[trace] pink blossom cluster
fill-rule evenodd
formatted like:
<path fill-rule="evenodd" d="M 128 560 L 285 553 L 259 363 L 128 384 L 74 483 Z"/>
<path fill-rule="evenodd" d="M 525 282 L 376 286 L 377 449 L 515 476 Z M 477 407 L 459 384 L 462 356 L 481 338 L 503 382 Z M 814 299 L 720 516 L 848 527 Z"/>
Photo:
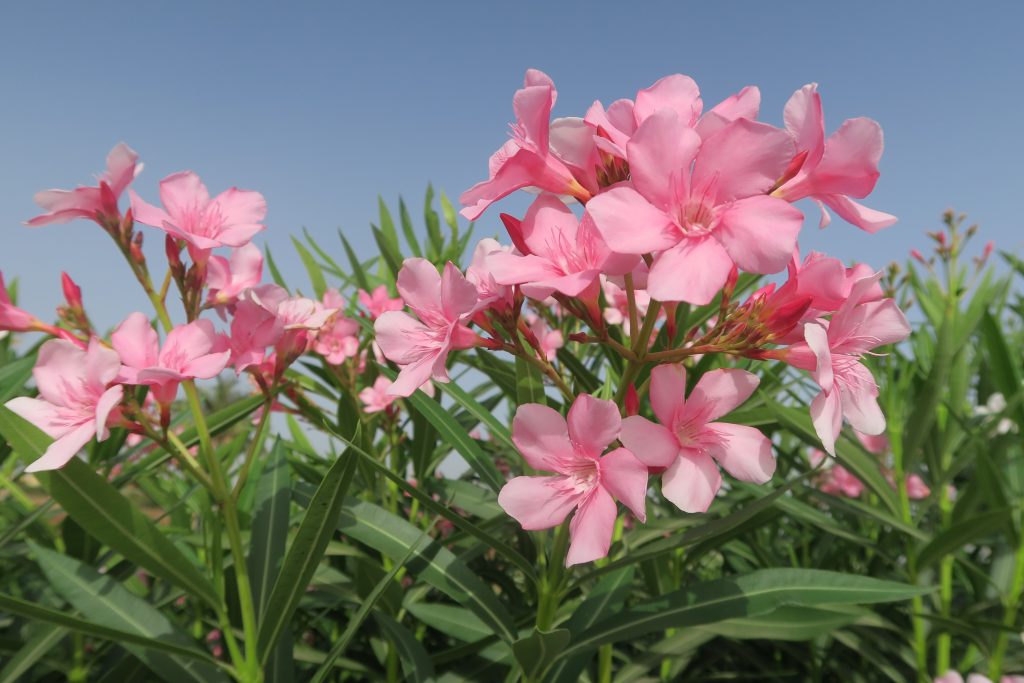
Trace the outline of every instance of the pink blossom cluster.
<path fill-rule="evenodd" d="M 681 362 L 709 354 L 782 361 L 807 372 L 819 388 L 810 411 L 825 450 L 832 454 L 844 420 L 865 435 L 882 435 L 886 424 L 877 403 L 878 389 L 862 358 L 910 334 L 904 315 L 879 286 L 880 273 L 816 253 L 800 258 L 797 240 L 805 218 L 794 202 L 809 197 L 822 208 L 821 227 L 829 223 L 827 208 L 869 233 L 891 224 L 896 218 L 855 203 L 874 189 L 883 145 L 879 124 L 866 118 L 851 119 L 826 138 L 821 99 L 814 83 L 797 90 L 786 105 L 781 129 L 758 120 L 760 92 L 751 86 L 706 111 L 694 80 L 676 74 L 606 108 L 598 101 L 582 117 L 550 118 L 558 95 L 549 76 L 531 69 L 513 99 L 515 118 L 509 139 L 489 160 L 489 177 L 461 196 L 464 217 L 477 220 L 492 203 L 522 188 L 538 193 L 522 218 L 500 214 L 511 245 L 482 239 L 465 274 L 449 262 L 441 272 L 425 259 L 407 259 L 398 277 L 398 292 L 412 312 L 390 311 L 376 319 L 376 337 L 382 353 L 402 370 L 387 393 L 404 397 L 430 381 L 447 382 L 449 353 L 474 346 L 532 357 L 557 378 L 552 362 L 566 341 L 609 345 L 633 363 L 653 362 L 647 390 L 655 422 L 643 416 L 635 386 L 624 387 L 624 420 L 615 405 L 582 394 L 574 400 L 567 423 L 549 407 L 519 406 L 512 436 L 530 466 L 557 474 L 513 479 L 502 492 L 501 505 L 528 530 L 558 525 L 573 509 L 571 563 L 605 555 L 619 498 L 643 521 L 642 498 L 626 480 L 614 481 L 620 463 L 642 463 L 644 477 L 660 475 L 662 495 L 685 512 L 705 512 L 722 484 L 720 468 L 739 480 L 764 483 L 776 467 L 770 441 L 756 429 L 718 421 L 753 394 L 758 377 L 740 369 L 720 369 L 704 374 L 686 397 L 686 372 Z M 717 299 L 720 310 L 705 326 L 675 330 L 678 304 L 705 305 Z M 783 283 L 766 285 L 742 301 L 732 301 L 740 271 L 758 274 L 787 273 Z M 853 492 L 837 466 L 830 474 Z M 596 430 L 594 438 L 579 431 L 584 423 Z M 591 332 L 566 332 L 583 324 Z M 623 447 L 601 455 L 615 441 Z"/>
<path fill-rule="evenodd" d="M 113 426 L 122 427 L 134 434 L 158 434 L 170 425 L 172 407 L 182 383 L 214 378 L 228 367 L 250 373 L 265 393 L 286 382 L 284 371 L 303 354 L 316 353 L 330 367 L 366 356 L 359 339 L 360 324 L 343 314 L 347 303 L 337 290 L 327 290 L 320 300 L 291 295 L 281 286 L 262 283 L 263 255 L 251 239 L 265 228 L 266 203 L 261 193 L 231 188 L 212 198 L 197 175 L 189 171 L 172 174 L 159 183 L 160 206 L 149 204 L 131 189 L 131 207 L 122 214 L 117 201 L 142 169 L 135 152 L 122 143 L 112 150 L 97 186 L 40 192 L 35 199 L 47 212 L 26 222 L 32 227 L 84 218 L 94 221 L 113 237 L 133 271 L 158 305 L 157 316 L 166 332 L 163 342 L 150 317 L 138 311 L 127 316 L 106 340 L 93 329 L 84 309 L 80 288 L 64 273 L 63 282 L 66 304 L 58 309 L 58 324 L 47 324 L 13 304 L 0 274 L 0 331 L 38 331 L 57 337 L 42 344 L 34 371 L 39 397 L 8 400 L 6 406 L 55 439 L 43 456 L 28 466 L 30 472 L 62 467 L 94 437 L 104 440 Z M 164 232 L 169 276 L 177 284 L 188 320 L 173 325 L 164 303 L 152 285 L 137 222 Z M 358 294 L 367 316 L 373 318 L 403 305 L 383 288 Z M 148 387 L 144 402 L 126 387 Z M 220 331 L 206 312 L 214 311 L 227 328 Z M 368 410 L 388 408 L 376 399 Z M 182 258 L 183 247 L 189 256 L 188 264 Z"/>

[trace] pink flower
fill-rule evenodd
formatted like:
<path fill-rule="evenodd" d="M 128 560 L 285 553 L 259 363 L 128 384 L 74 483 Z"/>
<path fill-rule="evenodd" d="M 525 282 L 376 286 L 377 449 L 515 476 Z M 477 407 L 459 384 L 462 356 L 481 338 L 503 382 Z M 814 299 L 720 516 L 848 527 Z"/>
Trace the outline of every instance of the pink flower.
<path fill-rule="evenodd" d="M 376 340 L 385 356 L 401 367 L 400 375 L 387 392 L 397 396 L 408 396 L 431 378 L 440 382 L 449 382 L 446 366 L 448 351 L 469 348 L 476 345 L 478 338 L 463 322 L 476 311 L 478 300 L 477 290 L 450 261 L 446 264 L 443 276 L 439 275 L 433 264 L 421 258 L 410 258 L 405 260 L 397 280 L 397 287 L 404 301 L 420 319 L 415 319 L 406 313 L 398 311 L 384 313 L 375 322 Z"/>
<path fill-rule="evenodd" d="M 41 347 L 33 373 L 39 392 L 39 398 L 18 397 L 7 402 L 5 407 L 33 424 L 55 440 L 41 457 L 26 467 L 27 473 L 57 469 L 63 466 L 95 436 L 101 441 L 108 437 L 107 425 L 116 418 L 116 409 L 122 398 L 123 390 L 120 385 L 109 386 L 117 376 L 121 364 L 117 352 L 103 346 L 97 339 L 92 338 L 86 351 L 65 340 L 49 340 Z"/>
<path fill-rule="evenodd" d="M 647 485 L 647 468 L 627 448 L 617 448 L 602 457 L 604 450 L 620 436 L 621 419 L 615 403 L 583 394 L 577 397 L 569 411 L 567 420 L 552 408 L 536 404 L 526 404 L 519 407 L 513 420 L 512 439 L 528 464 L 534 469 L 556 473 L 555 476 L 519 476 L 508 482 L 499 493 L 498 501 L 502 508 L 527 530 L 540 530 L 558 526 L 570 512 L 575 511 L 570 527 L 570 543 L 565 566 L 588 562 L 607 556 L 618 511 L 614 499 L 622 501 L 641 521 L 645 520 L 645 500 Z"/>
<path fill-rule="evenodd" d="M 614 325 L 622 325 L 624 333 L 628 335 L 630 331 L 630 324 L 627 291 L 610 279 L 604 279 L 602 283 L 603 292 L 608 306 L 604 308 L 603 313 L 604 320 L 608 323 Z M 634 289 L 634 296 L 639 317 L 645 315 L 652 299 L 645 289 Z M 656 340 L 652 334 L 652 343 Z"/>
<path fill-rule="evenodd" d="M 469 220 L 476 220 L 491 203 L 525 187 L 534 186 L 544 191 L 575 196 L 582 201 L 589 199 L 590 194 L 575 178 L 570 168 L 551 151 L 550 138 L 550 114 L 557 97 L 553 82 L 545 73 L 531 69 L 526 72 L 523 89 L 517 91 L 513 99 L 513 107 L 517 121 L 511 125 L 510 139 L 492 155 L 489 161 L 490 179 L 477 184 L 462 194 L 460 201 L 464 207 L 461 214 Z"/>
<path fill-rule="evenodd" d="M 686 400 L 686 371 L 681 365 L 662 365 L 652 370 L 650 389 L 651 405 L 660 425 L 637 415 L 623 420 L 621 441 L 649 467 L 668 468 L 663 475 L 662 492 L 667 499 L 685 512 L 705 512 L 722 484 L 719 465 L 737 479 L 757 483 L 766 483 L 774 473 L 776 465 L 770 442 L 761 432 L 752 427 L 715 421 L 741 404 L 753 393 L 759 382 L 757 376 L 739 369 L 717 369 L 704 374 Z"/>
<path fill-rule="evenodd" d="M 910 474 L 907 478 L 906 482 L 908 498 L 912 500 L 919 500 L 927 498 L 931 493 L 930 489 L 919 475 L 915 474 Z"/>
<path fill-rule="evenodd" d="M 810 196 L 822 209 L 821 228 L 831 222 L 825 205 L 830 207 L 845 220 L 868 232 L 873 233 L 896 222 L 896 217 L 853 202 L 849 197 L 864 198 L 873 190 L 879 176 L 878 166 L 883 150 L 883 133 L 877 122 L 867 118 L 849 119 L 825 141 L 825 129 L 821 99 L 813 82 L 795 92 L 786 105 L 784 116 L 786 128 L 796 143 L 797 151 L 786 177 L 791 178 L 771 194 L 791 202 Z"/>
<path fill-rule="evenodd" d="M 230 364 L 235 367 L 237 374 L 252 366 L 258 366 L 265 361 L 267 347 L 276 345 L 284 333 L 283 324 L 277 315 L 250 299 L 242 298 L 236 304 L 230 326 Z"/>
<path fill-rule="evenodd" d="M 242 297 L 250 300 L 275 317 L 282 332 L 275 341 L 275 373 L 279 375 L 294 361 L 313 346 L 317 336 L 324 328 L 337 312 L 337 308 L 329 308 L 320 302 L 302 297 L 292 296 L 282 287 L 273 284 L 269 284 L 246 290 Z M 335 341 L 349 349 L 349 343 L 341 340 L 347 328 L 343 326 L 339 331 L 340 337 Z M 338 303 L 343 304 L 339 294 L 337 296 Z"/>
<path fill-rule="evenodd" d="M 390 412 L 392 405 L 397 397 L 387 392 L 388 388 L 392 385 L 392 381 L 386 377 L 382 376 L 378 376 L 373 385 L 365 388 L 359 393 L 359 397 L 364 405 L 364 411 L 368 414 L 379 412 Z"/>
<path fill-rule="evenodd" d="M 564 346 L 564 338 L 561 331 L 551 329 L 543 318 L 535 314 L 525 314 L 524 318 L 528 324 L 530 332 L 535 336 L 542 352 L 549 361 L 554 360 L 558 350 Z"/>
<path fill-rule="evenodd" d="M 404 304 L 401 298 L 390 298 L 386 285 L 380 285 L 375 288 L 371 294 L 363 290 L 359 290 L 358 295 L 358 300 L 366 310 L 371 320 L 374 320 L 386 311 L 400 311 L 404 308 Z"/>
<path fill-rule="evenodd" d="M 858 498 L 864 491 L 864 484 L 845 468 L 838 464 L 834 464 L 826 470 L 822 472 L 818 479 L 818 485 L 823 492 L 832 495 L 850 498 Z M 817 466 L 826 458 L 826 453 L 816 449 L 811 452 L 810 458 L 812 465 Z"/>
<path fill-rule="evenodd" d="M 490 261 L 492 256 L 503 254 L 507 255 L 512 250 L 508 247 L 504 247 L 492 238 L 483 238 L 477 245 L 474 251 L 471 263 L 466 272 L 466 279 L 476 287 L 478 294 L 478 307 L 481 311 L 490 308 L 502 310 L 511 307 L 513 303 L 514 288 L 505 284 L 500 284 L 496 281 Z"/>
<path fill-rule="evenodd" d="M 359 324 L 355 321 L 340 314 L 339 312 L 317 333 L 313 347 L 313 350 L 322 355 L 328 364 L 335 365 L 341 364 L 346 359 L 357 355 L 359 348 L 358 334 L 360 330 Z"/>
<path fill-rule="evenodd" d="M 857 439 L 866 450 L 875 455 L 880 455 L 889 451 L 890 447 L 890 442 L 888 438 L 884 433 L 875 435 L 864 434 L 855 430 L 854 433 Z"/>
<path fill-rule="evenodd" d="M 121 194 L 143 168 L 143 164 L 137 162 L 138 156 L 132 149 L 122 142 L 117 144 L 107 156 L 107 170 L 98 176 L 98 184 L 94 187 L 79 187 L 74 190 L 47 190 L 37 193 L 34 197 L 34 201 L 48 212 L 28 220 L 26 224 L 33 227 L 55 223 L 66 223 L 79 218 L 101 221 L 101 216 L 119 217 L 117 202 Z"/>
<path fill-rule="evenodd" d="M 263 261 L 262 252 L 254 244 L 250 243 L 232 250 L 230 260 L 220 256 L 211 256 L 207 264 L 207 284 L 209 288 L 207 305 L 217 307 L 223 317 L 223 307 L 233 305 L 244 290 L 259 285 L 262 277 Z"/>
<path fill-rule="evenodd" d="M 217 376 L 226 366 L 230 355 L 227 338 L 215 332 L 211 321 L 199 320 L 175 328 L 169 332 L 162 348 L 157 334 L 144 314 L 137 312 L 129 315 L 111 335 L 112 345 L 119 355 L 122 363 L 117 380 L 125 384 L 150 386 L 156 402 L 164 407 L 174 400 L 180 382 L 189 379 L 207 379 Z"/>
<path fill-rule="evenodd" d="M 793 144 L 786 132 L 745 118 L 732 122 L 702 143 L 700 136 L 672 109 L 662 108 L 646 118 L 626 145 L 632 184 L 613 187 L 590 201 L 586 209 L 612 251 L 633 254 L 657 253 L 649 277 L 647 289 L 652 298 L 663 301 L 683 301 L 699 305 L 707 304 L 721 290 L 734 266 L 754 273 L 773 273 L 785 267 L 795 247 L 803 215 L 785 201 L 765 194 L 782 174 L 793 154 Z"/>
<path fill-rule="evenodd" d="M 522 284 L 523 294 L 542 301 L 556 291 L 570 297 L 577 297 L 586 289 L 592 287 L 602 272 L 619 275 L 629 272 L 636 265 L 637 257 L 614 255 L 601 237 L 587 213 L 580 222 L 570 209 L 555 195 L 545 194 L 537 198 L 530 207 L 521 223 L 505 220 L 506 227 L 519 233 L 513 240 L 524 255 L 500 252 L 489 254 L 487 264 L 496 282 L 503 284 Z"/>
<path fill-rule="evenodd" d="M 885 428 L 885 419 L 877 403 L 878 388 L 870 372 L 860 361 L 861 357 L 876 347 L 901 341 L 909 335 L 910 329 L 905 317 L 892 299 L 860 303 L 872 290 L 881 273 L 859 280 L 847 300 L 829 321 L 807 323 L 804 327 L 805 342 L 796 343 L 787 350 L 785 358 L 790 364 L 809 371 L 822 390 L 812 402 L 810 410 L 815 429 L 828 454 L 835 455 L 835 444 L 844 415 L 854 429 L 868 435 L 882 434 Z"/>
<path fill-rule="evenodd" d="M 185 240 L 193 249 L 204 253 L 216 247 L 241 247 L 249 243 L 253 236 L 265 228 L 262 223 L 266 213 L 266 203 L 261 193 L 230 188 L 211 200 L 206 187 L 195 173 L 187 171 L 170 175 L 160 182 L 160 196 L 164 209 L 150 205 L 130 190 L 133 217 L 136 221 L 162 230 L 174 237 Z"/>

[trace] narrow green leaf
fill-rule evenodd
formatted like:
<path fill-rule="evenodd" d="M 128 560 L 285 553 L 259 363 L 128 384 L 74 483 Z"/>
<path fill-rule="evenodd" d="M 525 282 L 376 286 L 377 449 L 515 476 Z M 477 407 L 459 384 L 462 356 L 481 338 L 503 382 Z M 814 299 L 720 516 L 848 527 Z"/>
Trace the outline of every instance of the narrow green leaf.
<path fill-rule="evenodd" d="M 413 254 L 418 257 L 423 257 L 423 253 L 414 227 L 409 213 L 403 199 L 399 197 L 399 210 L 401 227 L 407 244 Z"/>
<path fill-rule="evenodd" d="M 380 228 L 383 235 L 396 252 L 400 252 L 400 247 L 397 234 L 392 217 L 382 197 L 378 194 L 378 201 Z"/>
<path fill-rule="evenodd" d="M 0 404 L 17 395 L 22 394 L 25 383 L 31 378 L 36 358 L 35 354 L 30 354 L 6 364 L 0 368 Z"/>
<path fill-rule="evenodd" d="M 272 255 L 269 245 L 264 248 L 266 262 L 268 269 L 275 284 L 286 289 L 288 288 L 280 272 Z"/>
<path fill-rule="evenodd" d="M 352 270 L 352 274 L 360 288 L 369 293 L 372 289 L 370 285 L 364 269 L 362 265 L 348 241 L 339 229 L 338 233 Z"/>
<path fill-rule="evenodd" d="M 385 263 L 393 278 L 397 278 L 399 272 L 402 266 L 403 259 L 401 253 L 389 243 L 387 239 L 378 228 L 371 226 L 372 232 Z"/>
<path fill-rule="evenodd" d="M 980 513 L 955 523 L 937 535 L 920 549 L 917 558 L 917 566 L 920 571 L 946 556 L 955 552 L 968 543 L 976 543 L 1002 529 L 1012 529 L 1012 520 L 1009 509 L 1003 508 Z"/>
<path fill-rule="evenodd" d="M 434 679 L 434 667 L 429 655 L 421 644 L 411 632 L 390 616 L 379 611 L 374 613 L 374 618 L 381 630 L 394 645 L 397 651 L 407 679 L 419 683 L 426 683 Z"/>
<path fill-rule="evenodd" d="M 699 627 L 716 635 L 734 639 L 760 639 L 782 641 L 803 641 L 812 640 L 852 624 L 877 625 L 879 621 L 870 610 L 857 606 L 831 607 L 783 606 L 766 614 L 732 619 Z"/>
<path fill-rule="evenodd" d="M 493 411 L 484 407 L 471 396 L 464 389 L 454 382 L 438 383 L 434 385 L 448 395 L 461 407 L 487 427 L 489 434 L 510 449 L 515 450 L 515 446 L 512 441 L 507 427 L 495 418 Z"/>
<path fill-rule="evenodd" d="M 197 648 L 192 640 L 177 630 L 171 621 L 157 609 L 129 591 L 111 577 L 102 575 L 75 559 L 34 545 L 33 552 L 51 587 L 73 606 L 80 613 L 88 615 L 90 620 L 107 627 L 131 632 L 148 639 L 174 643 L 183 648 Z M 211 665 L 193 658 L 188 659 L 126 642 L 123 646 L 148 665 L 152 672 L 170 683 L 192 680 L 201 682 L 227 679 Z"/>
<path fill-rule="evenodd" d="M 414 616 L 416 620 L 440 632 L 466 643 L 472 643 L 492 635 L 491 629 L 478 617 L 468 609 L 454 605 L 429 602 L 411 602 L 404 606 L 408 612 Z"/>
<path fill-rule="evenodd" d="M 322 298 L 327 288 L 326 282 L 321 267 L 316 261 L 312 254 L 306 248 L 296 237 L 292 237 L 292 241 L 309 276 L 312 287 L 317 299 Z"/>
<path fill-rule="evenodd" d="M 512 644 L 512 650 L 527 680 L 531 680 L 544 672 L 567 647 L 571 638 L 569 630 L 562 628 L 549 631 L 542 631 L 535 628 L 531 634 L 519 640 Z"/>
<path fill-rule="evenodd" d="M 257 616 L 261 615 L 268 601 L 286 551 L 291 497 L 291 474 L 282 442 L 277 438 L 261 474 L 256 489 L 251 528 L 251 544 L 248 560 L 248 565 Z"/>
<path fill-rule="evenodd" d="M 428 239 L 428 259 L 432 261 L 439 259 L 444 250 L 444 238 L 440 229 L 440 221 L 437 213 L 433 208 L 434 191 L 432 185 L 428 184 L 424 205 L 424 215 Z"/>
<path fill-rule="evenodd" d="M 317 489 L 282 564 L 281 568 L 270 595 L 265 604 L 264 617 L 260 624 L 257 647 L 262 664 L 266 663 L 281 634 L 285 630 L 319 563 L 333 534 L 345 494 L 352 480 L 358 458 L 351 454 L 342 453 L 334 462 Z"/>
<path fill-rule="evenodd" d="M 521 357 L 517 356 L 515 360 L 517 397 L 518 404 L 537 403 L 543 405 L 547 405 L 542 374 L 538 368 Z"/>
<path fill-rule="evenodd" d="M 343 533 L 383 553 L 395 561 L 400 560 L 410 548 L 414 548 L 414 554 L 408 563 L 409 570 L 437 589 L 468 608 L 487 624 L 490 630 L 509 642 L 517 638 L 509 614 L 490 589 L 479 577 L 442 545 L 421 537 L 421 532 L 409 523 L 368 502 L 349 499 L 345 504 L 339 527 Z"/>
<path fill-rule="evenodd" d="M 94 537 L 156 576 L 171 582 L 214 606 L 221 604 L 210 581 L 160 530 L 152 521 L 136 508 L 114 487 L 97 474 L 83 461 L 73 458 L 63 469 L 38 474 L 39 479 L 49 493 L 78 524 Z M 34 460 L 43 454 L 51 441 L 50 437 L 4 407 L 0 407 L 0 432 L 22 455 Z"/>
<path fill-rule="evenodd" d="M 0 672 L 0 683 L 17 683 L 23 680 L 22 676 L 26 673 L 45 656 L 55 650 L 59 644 L 68 634 L 68 629 L 58 625 L 44 623 L 39 625 L 32 636 L 7 662 Z"/>

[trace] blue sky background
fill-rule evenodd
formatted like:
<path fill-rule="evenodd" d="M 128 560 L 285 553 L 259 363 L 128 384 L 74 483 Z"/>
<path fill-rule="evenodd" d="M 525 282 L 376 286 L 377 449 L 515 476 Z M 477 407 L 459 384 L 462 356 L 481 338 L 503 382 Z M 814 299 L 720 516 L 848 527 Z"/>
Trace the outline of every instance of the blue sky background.
<path fill-rule="evenodd" d="M 324 2 L 260 4 L 228 2 L 10 3 L 0 12 L 0 92 L 4 93 L 0 139 L 0 271 L 22 281 L 22 303 L 45 319 L 59 299 L 59 269 L 79 280 L 96 323 L 111 326 L 132 310 L 148 310 L 108 238 L 87 221 L 31 230 L 20 223 L 37 212 L 31 198 L 38 189 L 88 184 L 112 145 L 123 139 L 137 150 L 147 166 L 134 188 L 153 202 L 162 176 L 188 168 L 200 173 L 214 194 L 232 185 L 262 191 L 269 201 L 268 230 L 257 243 L 270 243 L 290 283 L 304 280 L 288 236 L 304 227 L 341 257 L 335 231 L 340 226 L 365 256 L 373 252 L 368 223 L 375 219 L 378 193 L 393 202 L 401 194 L 418 209 L 428 180 L 453 198 L 485 175 L 488 155 L 505 140 L 512 96 L 528 66 L 546 70 L 560 87 L 556 115 L 581 115 L 592 101 L 627 97 L 664 75 L 681 71 L 696 78 L 709 105 L 751 83 L 762 88 L 762 119 L 779 125 L 783 104 L 793 91 L 809 81 L 820 82 L 829 132 L 849 117 L 865 115 L 880 121 L 887 137 L 881 180 L 868 205 L 899 215 L 900 223 L 872 237 L 836 219 L 827 231 L 804 230 L 802 246 L 881 266 L 926 243 L 923 232 L 937 228 L 941 211 L 952 206 L 982 224 L 982 236 L 1019 253 L 1024 242 L 1019 208 L 1024 192 L 1024 89 L 1022 85 L 1024 4 L 1007 2 L 669 3 L 517 2 L 358 3 Z M 481 236 L 501 231 L 494 209 L 477 226 Z M 511 201 L 505 210 L 523 209 L 524 201 Z M 817 223 L 817 210 L 808 204 L 809 222 Z M 153 232 L 150 246 L 159 249 L 161 235 Z"/>

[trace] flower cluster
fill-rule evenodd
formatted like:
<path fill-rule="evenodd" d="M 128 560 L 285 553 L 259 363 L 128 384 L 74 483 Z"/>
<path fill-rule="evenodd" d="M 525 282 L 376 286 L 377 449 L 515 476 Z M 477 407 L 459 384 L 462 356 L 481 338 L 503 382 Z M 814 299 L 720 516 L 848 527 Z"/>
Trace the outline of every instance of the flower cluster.
<path fill-rule="evenodd" d="M 615 496 L 643 520 L 643 507 L 625 481 L 613 482 L 619 461 L 642 462 L 648 475 L 662 475 L 662 495 L 685 512 L 706 511 L 722 483 L 719 466 L 739 480 L 764 483 L 776 468 L 770 441 L 755 428 L 716 421 L 754 393 L 758 377 L 744 370 L 723 368 L 703 374 L 686 399 L 686 364 L 710 354 L 782 362 L 808 373 L 819 389 L 809 408 L 824 449 L 832 455 L 844 419 L 863 435 L 881 435 L 885 429 L 876 384 L 862 358 L 907 337 L 910 327 L 895 302 L 884 297 L 877 272 L 816 253 L 801 258 L 797 242 L 805 217 L 793 203 L 809 197 L 822 209 L 821 227 L 830 223 L 828 209 L 870 233 L 896 222 L 894 217 L 856 203 L 874 189 L 884 140 L 879 125 L 866 117 L 848 120 L 826 138 L 821 98 L 814 83 L 795 92 L 784 108 L 782 128 L 758 120 L 760 92 L 752 86 L 706 110 L 695 82 L 676 74 L 607 107 L 596 101 L 582 117 L 550 118 L 558 95 L 549 76 L 531 69 L 514 97 L 511 136 L 489 159 L 489 178 L 462 194 L 463 217 L 477 220 L 492 203 L 522 188 L 538 193 L 523 217 L 499 215 L 511 244 L 482 240 L 465 275 L 449 262 L 441 274 L 425 259 L 407 259 L 398 278 L 399 293 L 412 311 L 383 313 L 374 326 L 381 351 L 402 370 L 387 393 L 405 397 L 431 380 L 446 383 L 449 353 L 472 347 L 506 351 L 536 365 L 571 403 L 568 431 L 551 408 L 521 405 L 514 424 L 520 435 L 542 422 L 551 440 L 520 436 L 516 442 L 530 466 L 558 473 L 553 479 L 514 478 L 502 493 L 501 504 L 528 529 L 556 525 L 574 508 L 570 562 L 600 556 L 606 551 Z M 553 360 L 566 341 L 605 345 L 628 364 L 616 392 L 617 408 L 575 393 L 563 381 Z M 772 275 L 784 271 L 787 277 L 738 300 L 740 274 Z M 572 412 L 605 414 L 599 439 L 574 432 Z M 680 306 L 706 306 L 715 302 L 718 310 L 699 324 L 678 330 Z M 647 392 L 655 422 L 640 414 L 640 394 Z M 616 439 L 626 448 L 600 455 Z"/>

